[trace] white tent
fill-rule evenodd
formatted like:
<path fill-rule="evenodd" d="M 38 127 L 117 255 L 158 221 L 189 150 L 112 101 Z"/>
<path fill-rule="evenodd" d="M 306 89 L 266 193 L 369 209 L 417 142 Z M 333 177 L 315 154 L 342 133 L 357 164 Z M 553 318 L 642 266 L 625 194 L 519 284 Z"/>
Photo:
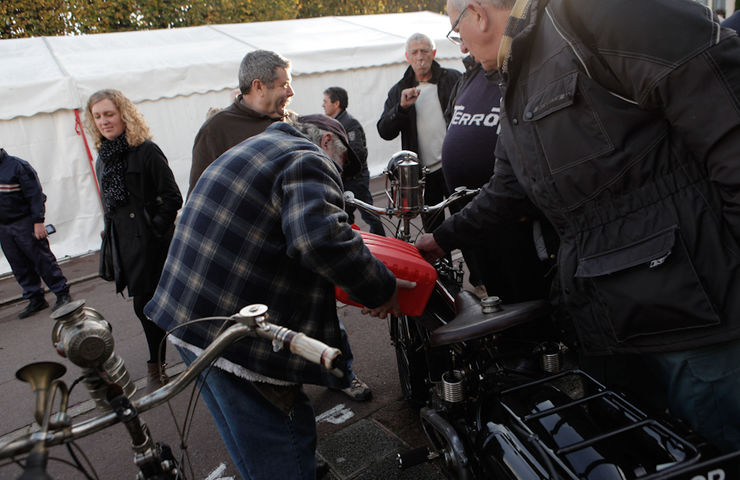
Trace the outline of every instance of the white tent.
<path fill-rule="evenodd" d="M 47 223 L 53 223 L 59 232 L 50 237 L 52 249 L 59 259 L 99 249 L 102 213 L 90 159 L 97 158 L 91 142 L 89 155 L 75 117 L 84 115 L 84 104 L 91 93 L 102 88 L 118 88 L 136 103 L 152 129 L 154 140 L 165 152 L 184 195 L 187 190 L 193 139 L 210 106 L 223 107 L 230 103 L 230 93 L 237 85 L 238 65 L 246 52 L 262 48 L 277 51 L 291 60 L 296 95 L 289 107 L 300 114 L 321 113 L 322 91 L 333 84 L 349 90 L 349 111 L 362 123 L 368 138 L 370 174 L 380 174 L 391 154 L 400 149 L 400 139 L 390 143 L 379 138 L 375 127 L 389 88 L 399 79 L 407 66 L 404 56 L 405 39 L 415 32 L 425 33 L 437 42 L 437 58 L 443 66 L 462 69 L 459 48 L 444 39 L 450 27 L 448 17 L 428 12 L 321 18 L 77 36 L 0 40 L 3 73 L 0 77 L 0 144 L 8 153 L 26 159 L 36 168 L 47 196 Z M 0 274 L 11 271 L 4 257 L 0 259 Z"/>

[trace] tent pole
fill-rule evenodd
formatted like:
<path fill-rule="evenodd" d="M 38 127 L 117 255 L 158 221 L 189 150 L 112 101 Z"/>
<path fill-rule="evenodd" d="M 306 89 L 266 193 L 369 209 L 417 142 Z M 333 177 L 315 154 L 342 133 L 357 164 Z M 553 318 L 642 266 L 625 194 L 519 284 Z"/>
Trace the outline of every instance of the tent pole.
<path fill-rule="evenodd" d="M 75 117 L 75 129 L 76 133 L 82 137 L 86 150 L 90 167 L 95 185 L 98 193 L 98 198 L 101 199 L 101 193 L 96 174 L 95 174 L 92 156 L 80 117 L 78 109 L 74 109 Z"/>

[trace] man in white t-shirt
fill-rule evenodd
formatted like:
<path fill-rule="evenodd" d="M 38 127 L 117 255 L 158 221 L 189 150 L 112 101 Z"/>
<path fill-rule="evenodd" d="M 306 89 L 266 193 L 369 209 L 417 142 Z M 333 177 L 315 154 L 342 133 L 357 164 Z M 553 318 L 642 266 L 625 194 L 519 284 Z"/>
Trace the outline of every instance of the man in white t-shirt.
<path fill-rule="evenodd" d="M 389 90 L 383 113 L 377 124 L 378 133 L 384 140 L 393 140 L 401 133 L 402 148 L 417 153 L 424 164 L 430 171 L 426 178 L 424 197 L 425 204 L 432 205 L 441 201 L 446 195 L 446 188 L 441 166 L 441 149 L 446 129 L 446 125 L 443 113 L 449 101 L 451 91 L 461 74 L 456 70 L 443 68 L 435 61 L 436 49 L 432 39 L 421 33 L 415 33 L 407 39 L 405 56 L 410 65 L 404 74 L 403 78 Z M 441 213 L 433 218 L 423 218 L 424 230 L 431 233 L 445 218 Z"/>

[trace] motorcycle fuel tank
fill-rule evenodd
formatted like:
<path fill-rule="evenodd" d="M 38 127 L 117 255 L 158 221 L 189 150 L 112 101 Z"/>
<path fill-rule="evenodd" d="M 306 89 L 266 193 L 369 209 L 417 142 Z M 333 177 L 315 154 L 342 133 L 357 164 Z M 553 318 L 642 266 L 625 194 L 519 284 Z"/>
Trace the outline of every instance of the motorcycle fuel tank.
<path fill-rule="evenodd" d="M 416 248 L 410 244 L 395 238 L 385 237 L 360 230 L 353 225 L 362 237 L 364 243 L 373 255 L 384 263 L 393 273 L 397 278 L 416 282 L 416 287 L 412 289 L 400 289 L 398 297 L 403 315 L 418 316 L 422 314 L 433 289 L 437 278 L 437 273 L 433 266 L 423 259 Z M 335 287 L 336 299 L 348 305 L 363 306 L 351 298 L 349 294 L 339 287 Z"/>

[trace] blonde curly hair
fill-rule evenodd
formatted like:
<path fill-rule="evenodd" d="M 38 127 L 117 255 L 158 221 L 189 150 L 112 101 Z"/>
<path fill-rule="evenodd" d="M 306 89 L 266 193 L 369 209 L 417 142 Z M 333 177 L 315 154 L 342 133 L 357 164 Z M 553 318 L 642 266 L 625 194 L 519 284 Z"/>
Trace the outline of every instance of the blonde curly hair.
<path fill-rule="evenodd" d="M 103 89 L 92 94 L 87 102 L 85 120 L 85 128 L 91 137 L 95 139 L 95 148 L 99 150 L 103 137 L 96 125 L 92 112 L 92 107 L 99 102 L 105 99 L 111 100 L 120 113 L 123 121 L 126 135 L 126 139 L 129 145 L 134 147 L 140 145 L 145 141 L 151 139 L 150 130 L 143 116 L 134 104 L 121 92 L 115 89 Z"/>

